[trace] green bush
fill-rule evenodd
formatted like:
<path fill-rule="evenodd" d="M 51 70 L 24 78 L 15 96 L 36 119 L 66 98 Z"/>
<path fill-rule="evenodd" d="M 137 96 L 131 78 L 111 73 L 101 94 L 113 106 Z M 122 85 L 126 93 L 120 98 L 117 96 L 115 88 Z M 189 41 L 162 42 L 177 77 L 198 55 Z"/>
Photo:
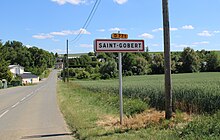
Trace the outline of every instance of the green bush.
<path fill-rule="evenodd" d="M 100 78 L 100 74 L 91 74 L 90 78 L 93 80 L 99 80 Z"/>
<path fill-rule="evenodd" d="M 217 112 L 217 113 L 212 116 L 207 116 L 199 117 L 193 121 L 188 124 L 185 128 L 183 128 L 182 132 L 179 136 L 185 139 L 192 137 L 194 137 L 196 139 L 219 139 L 220 137 L 220 111 Z"/>
<path fill-rule="evenodd" d="M 1 80 L 0 81 L 0 90 L 3 86 L 3 84 Z"/>
<path fill-rule="evenodd" d="M 9 83 L 13 86 L 18 86 L 22 85 L 22 84 L 21 80 L 13 80 Z"/>
<path fill-rule="evenodd" d="M 124 98 L 124 105 L 123 103 L 124 107 L 124 111 L 126 115 L 131 115 L 143 112 L 145 110 L 148 108 L 148 105 L 144 102 L 138 99 Z"/>
<path fill-rule="evenodd" d="M 133 75 L 132 71 L 126 71 L 125 74 L 127 76 L 132 76 Z"/>
<path fill-rule="evenodd" d="M 101 78 L 102 79 L 110 79 L 110 75 L 107 73 L 106 73 L 102 75 Z"/>
<path fill-rule="evenodd" d="M 148 108 L 148 105 L 144 102 L 140 100 L 136 99 L 128 98 L 129 97 L 124 97 L 123 100 L 123 110 L 124 114 L 128 116 L 133 115 L 137 113 L 141 113 L 142 112 Z M 97 103 L 102 103 L 102 106 L 109 106 L 113 107 L 117 109 L 119 109 L 120 105 L 120 103 L 119 96 L 117 95 L 112 95 L 105 93 L 99 93 L 97 92 L 92 95 L 97 98 Z"/>
<path fill-rule="evenodd" d="M 77 75 L 77 79 L 88 79 L 90 75 L 89 73 L 83 70 L 84 71 L 80 71 Z"/>

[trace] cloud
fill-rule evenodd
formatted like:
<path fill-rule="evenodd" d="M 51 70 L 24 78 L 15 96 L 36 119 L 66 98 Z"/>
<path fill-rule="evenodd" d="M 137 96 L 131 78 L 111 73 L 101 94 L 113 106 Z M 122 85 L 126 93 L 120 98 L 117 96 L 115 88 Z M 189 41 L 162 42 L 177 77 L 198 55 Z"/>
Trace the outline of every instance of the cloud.
<path fill-rule="evenodd" d="M 189 30 L 193 30 L 195 28 L 191 25 L 186 25 L 181 27 L 183 28 L 181 29 Z"/>
<path fill-rule="evenodd" d="M 152 30 L 152 32 L 164 31 L 163 30 L 163 28 L 160 28 Z"/>
<path fill-rule="evenodd" d="M 52 38 L 54 42 L 55 41 L 60 41 L 55 39 L 54 40 L 54 36 L 63 36 L 72 35 L 76 35 L 80 33 L 81 34 L 87 34 L 87 35 L 92 34 L 85 29 L 82 29 L 82 28 L 78 30 L 72 30 L 74 31 L 68 30 L 66 30 L 58 32 L 51 32 L 47 34 L 43 33 L 37 35 L 33 35 L 32 37 L 38 39 L 48 39 Z"/>
<path fill-rule="evenodd" d="M 179 29 L 177 28 L 170 28 L 170 31 L 177 31 Z"/>
<path fill-rule="evenodd" d="M 202 45 L 209 44 L 209 42 L 207 41 L 200 41 L 202 42 L 197 42 L 191 43 L 194 45 Z"/>
<path fill-rule="evenodd" d="M 163 28 L 159 28 L 152 30 L 152 32 L 164 31 L 163 30 Z M 170 28 L 170 31 L 177 31 L 179 29 L 177 28 Z"/>
<path fill-rule="evenodd" d="M 177 48 L 185 48 L 190 46 L 192 45 L 182 44 L 171 44 L 172 47 Z"/>
<path fill-rule="evenodd" d="M 101 32 L 105 32 L 105 29 L 98 29 L 97 31 Z"/>
<path fill-rule="evenodd" d="M 61 54 L 65 54 L 66 52 L 66 50 L 59 49 L 55 49 L 50 51 L 56 53 Z M 70 51 L 69 50 L 69 52 L 70 52 Z"/>
<path fill-rule="evenodd" d="M 52 41 L 57 42 L 61 41 L 60 40 L 52 38 Z"/>
<path fill-rule="evenodd" d="M 151 46 L 156 47 L 160 46 L 160 44 L 151 44 Z"/>
<path fill-rule="evenodd" d="M 220 33 L 220 31 L 214 31 L 214 33 Z"/>
<path fill-rule="evenodd" d="M 59 5 L 63 5 L 67 3 L 74 4 L 72 5 L 85 4 L 86 2 L 86 0 L 52 0 L 50 1 L 55 2 L 59 4 Z"/>
<path fill-rule="evenodd" d="M 56 32 L 52 32 L 49 34 L 56 36 L 64 36 L 72 34 L 72 31 L 66 30 L 64 31 Z"/>
<path fill-rule="evenodd" d="M 145 38 L 148 39 L 153 39 L 155 37 L 153 35 L 146 33 L 144 33 L 138 36 L 139 37 Z"/>
<path fill-rule="evenodd" d="M 115 3 L 120 4 L 124 4 L 129 0 L 113 0 Z"/>
<path fill-rule="evenodd" d="M 28 48 L 34 47 L 31 45 L 24 45 Z"/>
<path fill-rule="evenodd" d="M 198 33 L 199 36 L 210 37 L 214 35 L 210 33 L 210 32 L 206 30 L 200 33 Z"/>
<path fill-rule="evenodd" d="M 122 28 L 114 27 L 116 28 L 110 28 L 109 31 L 118 32 L 119 31 L 126 30 Z"/>
<path fill-rule="evenodd" d="M 210 43 L 207 41 L 202 41 L 200 42 L 196 42 L 189 44 L 171 44 L 172 47 L 176 48 L 180 48 L 193 47 L 200 45 L 206 45 Z"/>
<path fill-rule="evenodd" d="M 80 47 L 87 48 L 92 48 L 94 46 L 91 44 L 80 44 Z"/>
<path fill-rule="evenodd" d="M 62 31 L 58 32 L 52 32 L 49 34 L 56 36 L 61 36 L 74 35 L 81 33 L 82 34 L 92 34 L 85 29 L 81 29 L 83 28 L 80 29 L 75 31 L 67 30 Z"/>
<path fill-rule="evenodd" d="M 46 34 L 42 33 L 40 34 L 31 36 L 34 38 L 39 39 L 49 39 L 55 37 L 50 34 Z"/>
<path fill-rule="evenodd" d="M 81 32 L 81 34 L 92 34 L 85 29 L 83 29 L 81 28 L 80 30 L 72 32 L 74 33 L 72 34 L 77 34 Z"/>

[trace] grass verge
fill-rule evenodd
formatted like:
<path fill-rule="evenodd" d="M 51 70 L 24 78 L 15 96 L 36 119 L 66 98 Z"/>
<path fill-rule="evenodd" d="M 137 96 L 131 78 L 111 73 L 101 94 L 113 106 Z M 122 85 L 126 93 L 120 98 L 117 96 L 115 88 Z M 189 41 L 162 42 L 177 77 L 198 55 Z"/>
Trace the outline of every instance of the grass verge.
<path fill-rule="evenodd" d="M 170 125 L 176 122 L 176 121 L 181 118 L 176 115 L 176 119 L 171 123 L 164 120 L 163 121 L 164 115 L 163 111 L 159 113 L 153 110 L 151 112 L 156 112 L 156 115 L 149 115 L 150 112 L 143 111 L 147 109 L 147 106 L 143 107 L 144 106 L 143 102 L 139 100 L 133 99 L 124 98 L 125 110 L 125 114 L 128 114 L 124 117 L 125 123 L 122 127 L 119 124 L 119 110 L 117 105 L 118 99 L 114 96 L 108 94 L 100 93 L 95 93 L 82 88 L 78 85 L 72 82 L 68 83 L 58 82 L 58 96 L 60 108 L 63 114 L 67 123 L 77 139 L 82 139 L 106 140 L 104 139 L 111 140 L 124 139 L 129 140 L 154 139 L 159 140 L 174 139 L 178 139 L 178 134 L 174 130 L 175 128 Z M 133 109 L 131 109 L 132 106 L 135 106 Z M 134 105 L 138 104 L 140 105 L 136 106 Z M 159 119 L 158 116 L 162 116 Z M 157 122 L 153 121 L 157 119 Z"/>

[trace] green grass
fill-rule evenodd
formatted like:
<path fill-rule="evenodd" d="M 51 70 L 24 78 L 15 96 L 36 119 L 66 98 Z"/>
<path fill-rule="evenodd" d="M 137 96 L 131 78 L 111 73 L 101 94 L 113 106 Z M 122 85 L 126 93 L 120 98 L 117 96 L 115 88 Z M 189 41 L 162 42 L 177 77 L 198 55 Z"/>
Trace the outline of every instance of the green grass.
<path fill-rule="evenodd" d="M 151 139 L 160 140 L 176 139 L 178 138 L 175 132 L 171 130 L 167 129 L 161 129 L 156 127 L 152 127 L 140 128 L 137 130 L 129 129 L 125 129 L 115 128 L 107 129 L 103 126 L 97 125 L 97 121 L 105 117 L 103 116 L 110 115 L 119 118 L 119 109 L 115 105 L 118 101 L 116 101 L 116 96 L 109 96 L 109 94 L 102 93 L 98 94 L 87 90 L 82 88 L 76 84 L 71 82 L 67 84 L 58 81 L 58 97 L 60 108 L 62 112 L 69 127 L 74 134 L 77 139 L 106 140 L 139 140 L 144 139 L 142 140 Z M 137 103 L 141 105 L 135 108 L 142 108 L 143 102 L 139 100 L 136 100 L 125 98 L 124 103 L 129 105 L 129 107 L 135 106 Z M 128 108 L 128 112 L 133 109 Z M 145 108 L 146 110 L 146 105 Z M 126 108 L 125 111 L 126 113 Z"/>
<path fill-rule="evenodd" d="M 220 51 L 215 51 L 215 53 L 217 53 L 220 59 Z"/>
<path fill-rule="evenodd" d="M 219 108 L 220 84 L 220 73 L 195 73 L 193 74 L 182 74 L 172 75 L 173 87 L 173 92 L 175 99 L 176 107 L 193 112 L 209 112 L 211 110 L 212 115 L 207 114 L 203 115 L 199 115 L 189 122 L 185 122 L 181 116 L 181 112 L 177 111 L 176 116 L 173 120 L 169 121 L 163 120 L 157 124 L 146 125 L 143 127 L 131 127 L 123 128 L 110 126 L 110 129 L 98 124 L 99 121 L 105 119 L 105 116 L 111 116 L 119 118 L 118 95 L 118 79 L 111 80 L 85 81 L 76 81 L 68 83 L 68 84 L 60 82 L 58 84 L 58 97 L 61 111 L 64 115 L 66 121 L 72 131 L 74 132 L 77 139 L 108 140 L 142 140 L 151 139 L 155 140 L 198 139 L 219 139 L 220 129 L 220 111 L 216 112 Z M 124 77 L 123 82 L 125 113 L 127 115 L 134 115 L 143 111 L 143 110 L 148 108 L 147 104 L 161 108 L 165 105 L 163 103 L 164 75 L 142 76 Z"/>
<path fill-rule="evenodd" d="M 174 109 L 177 109 L 191 113 L 214 113 L 220 109 L 220 73 L 216 72 L 217 73 L 200 73 L 182 74 L 178 74 L 172 75 L 173 91 Z M 151 106 L 161 110 L 165 109 L 164 108 L 164 75 L 148 75 L 144 76 L 123 77 L 123 95 L 126 97 L 139 99 L 145 102 Z M 86 89 L 95 92 L 104 93 L 102 92 L 108 93 L 112 95 L 118 95 L 118 79 L 112 80 L 87 81 L 75 81 Z"/>
<path fill-rule="evenodd" d="M 211 116 L 205 115 L 207 116 L 202 116 L 195 118 L 195 120 L 189 123 L 186 127 L 182 129 L 180 134 L 181 138 L 186 139 L 193 139 L 191 138 L 198 139 L 205 139 L 209 140 L 211 139 L 215 140 L 220 139 L 220 112 L 217 112 L 217 113 Z"/>
<path fill-rule="evenodd" d="M 69 54 L 67 55 L 71 58 L 76 58 L 81 56 L 82 55 L 87 55 L 89 53 L 78 53 L 76 54 Z M 64 57 L 64 54 L 59 54 L 59 57 Z"/>

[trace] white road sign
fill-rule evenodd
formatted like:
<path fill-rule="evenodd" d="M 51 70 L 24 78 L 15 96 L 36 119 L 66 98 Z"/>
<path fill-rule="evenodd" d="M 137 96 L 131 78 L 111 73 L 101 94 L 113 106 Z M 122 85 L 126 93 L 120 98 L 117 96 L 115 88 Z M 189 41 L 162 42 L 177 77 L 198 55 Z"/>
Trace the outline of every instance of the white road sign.
<path fill-rule="evenodd" d="M 118 39 L 96 39 L 94 42 L 94 48 L 95 52 L 144 52 L 145 48 L 144 50 L 144 40 L 132 40 L 124 39 L 126 40 Z"/>

